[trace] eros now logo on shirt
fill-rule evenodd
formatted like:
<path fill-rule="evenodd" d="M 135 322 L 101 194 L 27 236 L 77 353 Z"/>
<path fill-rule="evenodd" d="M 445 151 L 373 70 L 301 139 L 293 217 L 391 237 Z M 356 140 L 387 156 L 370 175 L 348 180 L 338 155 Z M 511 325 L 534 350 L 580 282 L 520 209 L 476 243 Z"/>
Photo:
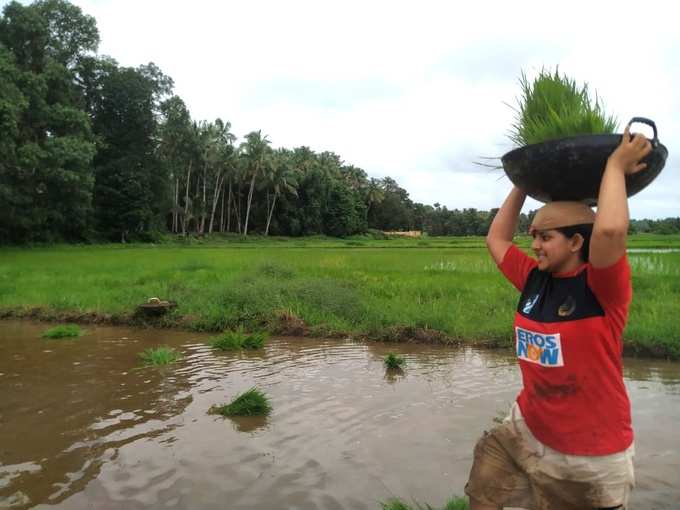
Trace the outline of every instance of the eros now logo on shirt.
<path fill-rule="evenodd" d="M 518 358 L 533 363 L 541 365 L 545 367 L 559 367 L 564 366 L 560 334 L 540 333 L 533 332 L 516 326 L 516 353 Z"/>

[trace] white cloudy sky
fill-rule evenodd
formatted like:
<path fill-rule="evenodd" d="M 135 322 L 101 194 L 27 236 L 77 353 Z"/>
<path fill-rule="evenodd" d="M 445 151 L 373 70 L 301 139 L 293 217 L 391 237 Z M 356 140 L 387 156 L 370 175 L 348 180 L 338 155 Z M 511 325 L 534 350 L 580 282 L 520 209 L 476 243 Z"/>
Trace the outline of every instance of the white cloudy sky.
<path fill-rule="evenodd" d="M 675 146 L 680 137 L 680 20 L 670 2 L 582 1 L 545 2 L 499 1 L 341 1 L 93 0 L 74 0 L 84 11 L 96 17 L 101 36 L 100 52 L 114 57 L 122 65 L 134 66 L 152 61 L 175 80 L 175 92 L 184 99 L 195 119 L 229 119 L 237 136 L 259 128 L 279 147 L 309 146 L 316 151 L 333 150 L 347 162 L 365 169 L 370 176 L 392 176 L 419 202 L 486 209 L 499 205 L 510 186 L 502 172 L 490 172 L 471 163 L 480 156 L 500 156 L 512 147 L 505 136 L 514 114 L 508 106 L 519 92 L 517 80 L 522 68 L 531 74 L 542 66 L 555 66 L 580 81 L 587 81 L 622 123 L 639 114 L 656 120 L 661 140 L 671 152 L 665 169 L 655 182 L 630 201 L 633 218 L 680 216 L 680 158 Z"/>

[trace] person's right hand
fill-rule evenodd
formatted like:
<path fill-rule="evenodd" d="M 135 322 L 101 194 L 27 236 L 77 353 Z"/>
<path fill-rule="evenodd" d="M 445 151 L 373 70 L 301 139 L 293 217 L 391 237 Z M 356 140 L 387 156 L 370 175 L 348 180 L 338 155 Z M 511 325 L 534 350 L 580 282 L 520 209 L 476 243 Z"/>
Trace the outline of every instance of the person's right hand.
<path fill-rule="evenodd" d="M 608 158 L 607 166 L 612 165 L 624 172 L 626 175 L 638 172 L 646 168 L 647 164 L 639 162 L 653 150 L 650 142 L 644 135 L 637 133 L 631 139 L 628 125 L 626 126 L 621 143 Z"/>

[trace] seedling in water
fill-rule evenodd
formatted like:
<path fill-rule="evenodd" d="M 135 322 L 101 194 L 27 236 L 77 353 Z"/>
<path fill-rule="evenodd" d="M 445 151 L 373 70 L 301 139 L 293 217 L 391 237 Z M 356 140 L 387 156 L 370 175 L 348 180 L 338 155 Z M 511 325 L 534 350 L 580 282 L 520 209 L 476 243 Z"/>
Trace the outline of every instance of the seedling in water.
<path fill-rule="evenodd" d="M 209 344 L 214 348 L 226 351 L 230 350 L 249 349 L 253 350 L 262 348 L 268 336 L 266 333 L 255 333 L 247 334 L 241 329 L 231 331 L 227 331 L 220 335 L 209 340 Z"/>
<path fill-rule="evenodd" d="M 382 510 L 437 510 L 428 504 L 413 503 L 416 506 L 409 505 L 400 500 L 395 498 L 381 504 Z M 452 497 L 441 510 L 469 510 L 469 504 L 467 498 L 456 497 Z"/>
<path fill-rule="evenodd" d="M 243 333 L 236 331 L 226 331 L 220 336 L 211 338 L 208 342 L 214 348 L 225 351 L 234 350 L 238 350 L 242 348 L 243 338 Z"/>
<path fill-rule="evenodd" d="M 386 368 L 391 369 L 402 369 L 406 362 L 405 358 L 394 353 L 389 352 L 384 359 L 384 364 Z"/>
<path fill-rule="evenodd" d="M 212 414 L 220 414 L 224 416 L 267 416 L 271 411 L 271 405 L 268 397 L 258 389 L 254 387 L 237 396 L 231 403 L 220 406 L 213 406 L 208 412 Z"/>
<path fill-rule="evenodd" d="M 57 339 L 62 338 L 78 337 L 82 335 L 83 332 L 78 325 L 72 324 L 65 325 L 56 326 L 47 330 L 42 333 L 42 337 L 45 338 Z"/>
<path fill-rule="evenodd" d="M 242 345 L 244 349 L 250 349 L 254 350 L 263 348 L 265 342 L 268 337 L 267 333 L 260 332 L 247 335 L 243 341 Z"/>
<path fill-rule="evenodd" d="M 153 365 L 157 366 L 170 364 L 175 362 L 182 357 L 178 351 L 168 346 L 160 346 L 156 348 L 148 348 L 138 355 L 145 364 Z"/>

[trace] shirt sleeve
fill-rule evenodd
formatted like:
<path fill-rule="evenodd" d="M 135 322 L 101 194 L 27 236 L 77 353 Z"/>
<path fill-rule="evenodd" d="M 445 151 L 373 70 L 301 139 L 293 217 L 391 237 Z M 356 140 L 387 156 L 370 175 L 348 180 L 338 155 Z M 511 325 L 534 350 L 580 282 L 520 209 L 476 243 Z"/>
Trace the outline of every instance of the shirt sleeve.
<path fill-rule="evenodd" d="M 604 268 L 588 267 L 588 285 L 602 306 L 616 336 L 620 340 L 628 318 L 628 310 L 632 297 L 631 270 L 625 253 L 614 265 Z"/>
<path fill-rule="evenodd" d="M 537 261 L 525 253 L 513 244 L 507 250 L 501 263 L 498 267 L 507 279 L 521 292 L 524 287 L 529 274 L 537 265 Z"/>
<path fill-rule="evenodd" d="M 630 303 L 632 299 L 632 293 L 631 272 L 626 253 L 618 261 L 609 267 L 601 268 L 588 267 L 588 285 L 602 305 L 605 307 L 627 307 Z"/>

